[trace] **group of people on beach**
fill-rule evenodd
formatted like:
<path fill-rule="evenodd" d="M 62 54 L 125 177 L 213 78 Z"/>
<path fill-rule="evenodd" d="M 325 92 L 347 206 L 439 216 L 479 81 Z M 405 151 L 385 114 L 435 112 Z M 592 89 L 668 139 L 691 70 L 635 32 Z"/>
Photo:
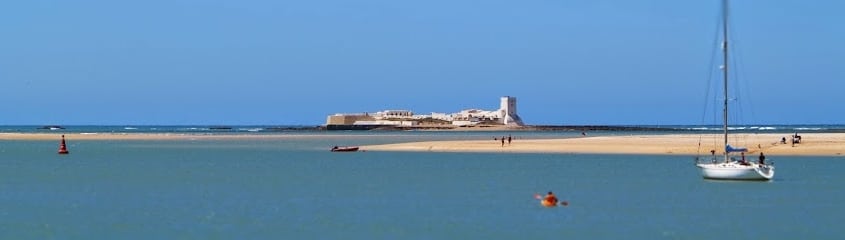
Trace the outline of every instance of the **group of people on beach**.
<path fill-rule="evenodd" d="M 802 138 L 796 131 L 791 137 L 791 143 L 793 148 L 796 143 L 800 143 L 802 139 Z M 786 138 L 784 137 L 783 136 L 780 142 L 782 144 L 786 144 Z"/>
<path fill-rule="evenodd" d="M 506 136 L 508 137 L 503 136 L 500 140 L 501 140 L 501 146 L 504 147 L 505 145 L 505 141 L 507 141 L 507 144 L 510 145 L 512 140 L 512 136 L 510 135 Z M 494 137 L 494 140 L 497 140 L 497 137 Z"/>

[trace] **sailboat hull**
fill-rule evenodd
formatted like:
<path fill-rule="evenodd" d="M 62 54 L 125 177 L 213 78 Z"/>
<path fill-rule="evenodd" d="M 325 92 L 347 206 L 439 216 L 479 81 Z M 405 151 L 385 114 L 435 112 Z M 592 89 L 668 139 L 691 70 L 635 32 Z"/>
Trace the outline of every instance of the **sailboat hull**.
<path fill-rule="evenodd" d="M 705 179 L 728 180 L 758 180 L 763 181 L 770 180 L 774 175 L 774 167 L 770 165 L 764 165 L 754 164 L 744 165 L 734 162 L 729 163 L 715 163 L 697 164 L 701 171 L 703 176 Z"/>

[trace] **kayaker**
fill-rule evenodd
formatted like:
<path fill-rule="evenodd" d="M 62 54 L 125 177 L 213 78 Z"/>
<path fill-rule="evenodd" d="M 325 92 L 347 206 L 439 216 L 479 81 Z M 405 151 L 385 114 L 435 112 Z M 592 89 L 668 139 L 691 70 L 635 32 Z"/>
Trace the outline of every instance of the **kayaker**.
<path fill-rule="evenodd" d="M 557 205 L 558 201 L 557 197 L 552 193 L 554 192 L 549 191 L 547 195 L 545 196 L 543 201 L 550 203 L 551 206 L 553 206 Z"/>

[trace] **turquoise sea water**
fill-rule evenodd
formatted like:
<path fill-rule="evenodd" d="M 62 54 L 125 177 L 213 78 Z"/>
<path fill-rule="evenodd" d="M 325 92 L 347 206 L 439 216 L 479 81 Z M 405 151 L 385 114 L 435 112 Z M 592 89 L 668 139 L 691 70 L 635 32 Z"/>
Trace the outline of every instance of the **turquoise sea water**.
<path fill-rule="evenodd" d="M 779 170 L 773 182 L 732 182 L 703 180 L 689 156 L 393 152 L 329 153 L 331 145 L 353 145 L 448 138 L 486 138 L 486 133 L 449 134 L 399 133 L 369 135 L 356 132 L 288 139 L 107 141 L 103 140 L 69 141 L 70 156 L 56 155 L 57 141 L 0 141 L 0 239 L 88 239 L 92 238 L 169 239 L 174 238 L 209 239 L 563 239 L 840 239 L 845 232 L 841 225 L 845 217 L 845 176 L 839 172 L 845 168 L 843 157 L 770 157 Z M 532 195 L 552 190 L 570 206 L 543 209 Z"/>

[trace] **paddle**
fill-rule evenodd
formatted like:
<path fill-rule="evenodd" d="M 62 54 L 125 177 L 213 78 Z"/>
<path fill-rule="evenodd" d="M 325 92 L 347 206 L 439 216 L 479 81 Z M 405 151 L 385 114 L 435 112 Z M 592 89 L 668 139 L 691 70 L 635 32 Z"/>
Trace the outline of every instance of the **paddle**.
<path fill-rule="evenodd" d="M 540 194 L 536 193 L 535 192 L 534 198 L 538 200 L 543 200 L 543 198 Z M 559 204 L 562 206 L 567 206 L 569 205 L 568 201 L 564 201 L 566 200 L 563 201 L 559 201 Z"/>

